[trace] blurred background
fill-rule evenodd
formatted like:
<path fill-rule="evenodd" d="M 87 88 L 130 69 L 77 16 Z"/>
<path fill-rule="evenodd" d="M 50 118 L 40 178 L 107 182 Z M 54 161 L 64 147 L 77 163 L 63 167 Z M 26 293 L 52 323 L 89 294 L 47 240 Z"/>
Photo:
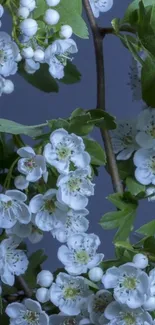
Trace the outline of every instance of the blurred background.
<path fill-rule="evenodd" d="M 60 90 L 58 94 L 53 93 L 49 94 L 44 93 L 31 86 L 17 74 L 12 79 L 15 85 L 15 91 L 10 95 L 3 95 L 0 99 L 0 117 L 16 121 L 17 122 L 29 125 L 44 123 L 46 120 L 61 117 L 68 117 L 75 108 L 80 107 L 86 109 L 95 108 L 96 104 L 96 77 L 94 51 L 91 33 L 90 38 L 86 40 L 75 39 L 77 43 L 79 51 L 76 55 L 73 63 L 76 64 L 79 70 L 82 74 L 82 78 L 81 82 L 73 85 L 65 85 L 60 83 Z M 131 55 L 117 38 L 112 35 L 107 35 L 104 40 L 105 67 L 106 89 L 106 108 L 109 113 L 114 115 L 119 119 L 134 118 L 143 106 L 140 102 L 132 101 L 132 91 L 128 85 L 129 79 L 128 75 L 131 62 Z M 102 229 L 98 222 L 103 214 L 109 211 L 113 208 L 106 198 L 113 191 L 110 178 L 103 166 L 100 170 L 99 177 L 96 177 L 95 196 L 90 198 L 89 204 L 88 208 L 90 212 L 89 216 L 90 224 L 89 232 L 95 232 L 100 238 L 102 243 L 100 249 L 105 255 L 105 259 L 114 257 L 114 251 L 112 242 L 114 231 L 106 231 Z M 31 252 L 43 247 L 49 259 L 45 262 L 45 267 L 49 268 L 53 271 L 58 267 L 62 266 L 57 257 L 57 250 L 60 245 L 50 234 L 46 233 L 43 240 L 38 244 L 33 245 L 28 243 Z M 98 20 L 99 25 L 103 27 L 109 27 L 112 19 L 116 17 L 121 18 L 130 2 L 130 0 L 114 0 L 114 6 L 109 12 L 102 14 Z M 138 209 L 138 213 L 135 225 L 135 229 L 154 218 L 154 204 L 142 201 Z M 5 13 L 2 21 L 3 25 L 1 30 L 11 32 L 11 18 Z M 102 145 L 99 130 L 95 129 L 92 136 Z"/>

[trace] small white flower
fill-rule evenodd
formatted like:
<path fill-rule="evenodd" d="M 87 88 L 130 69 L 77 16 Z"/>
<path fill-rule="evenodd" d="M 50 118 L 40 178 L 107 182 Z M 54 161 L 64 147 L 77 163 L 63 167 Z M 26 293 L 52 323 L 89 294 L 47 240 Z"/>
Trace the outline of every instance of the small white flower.
<path fill-rule="evenodd" d="M 53 189 L 49 189 L 44 195 L 40 194 L 37 195 L 32 198 L 30 202 L 30 211 L 35 214 L 35 223 L 39 229 L 43 230 L 44 231 L 48 231 L 52 230 L 53 227 L 55 222 L 65 215 L 68 209 L 65 205 L 60 203 L 56 200 L 56 196 L 57 190 Z"/>
<path fill-rule="evenodd" d="M 11 94 L 14 90 L 14 85 L 12 81 L 8 79 L 6 80 L 5 80 L 3 89 L 3 93 L 6 94 Z"/>
<path fill-rule="evenodd" d="M 28 18 L 24 20 L 20 23 L 19 27 L 22 33 L 26 36 L 32 37 L 33 36 L 37 33 L 38 27 L 37 21 L 31 18 Z"/>
<path fill-rule="evenodd" d="M 148 185 L 151 184 L 155 185 L 155 149 L 139 149 L 134 155 L 133 162 L 134 160 L 134 164 L 136 167 L 135 174 L 135 178 L 136 178 L 138 182 L 144 185 Z"/>
<path fill-rule="evenodd" d="M 90 321 L 88 319 L 84 319 L 80 316 L 79 315 L 74 317 L 74 316 L 63 315 L 63 313 L 59 313 L 59 314 L 52 315 L 49 317 L 50 321 L 50 325 L 79 325 L 90 324 Z"/>
<path fill-rule="evenodd" d="M 71 39 L 66 39 L 64 40 L 56 40 L 50 45 L 49 45 L 45 51 L 45 61 L 49 66 L 49 71 L 51 75 L 55 78 L 60 79 L 64 77 L 64 67 L 67 63 L 68 58 L 70 61 L 70 54 L 77 53 L 78 50 L 75 42 Z"/>
<path fill-rule="evenodd" d="M 44 60 L 45 55 L 43 50 L 38 48 L 38 50 L 37 48 L 34 52 L 34 57 L 33 55 L 34 60 L 41 63 L 45 61 Z"/>
<path fill-rule="evenodd" d="M 100 12 L 106 12 L 110 10 L 112 8 L 113 4 L 113 0 L 89 0 L 94 16 L 97 18 L 99 17 Z"/>
<path fill-rule="evenodd" d="M 155 187 L 151 186 L 152 187 L 148 187 L 145 192 L 146 192 L 146 194 L 148 197 L 148 201 L 150 202 L 154 202 L 155 200 Z"/>
<path fill-rule="evenodd" d="M 37 284 L 38 284 L 42 287 L 50 287 L 52 283 L 54 278 L 52 273 L 50 271 L 46 270 L 42 270 L 39 274 L 38 272 L 37 279 Z"/>
<path fill-rule="evenodd" d="M 103 275 L 103 270 L 99 267 L 93 267 L 90 271 L 89 269 L 88 275 L 90 280 L 94 282 L 98 282 L 102 279 Z"/>
<path fill-rule="evenodd" d="M 67 246 L 63 245 L 58 249 L 58 258 L 65 266 L 65 270 L 69 273 L 73 275 L 79 275 L 83 273 L 85 273 L 90 269 L 100 264 L 104 257 L 104 254 L 101 253 L 97 254 L 96 251 L 100 245 L 100 241 L 98 236 L 94 234 L 87 234 L 83 233 L 85 234 L 75 234 L 68 238 L 67 242 Z"/>
<path fill-rule="evenodd" d="M 70 168 L 70 164 L 73 163 L 76 167 L 83 168 L 89 166 L 90 162 L 90 155 L 86 152 L 84 151 L 85 147 L 84 143 L 82 138 L 72 133 L 73 134 L 67 134 L 69 133 L 65 130 L 63 129 L 59 129 L 55 131 L 50 135 L 50 143 L 47 144 L 44 149 L 44 155 L 46 160 L 49 164 L 53 166 L 61 173 L 67 174 L 69 172 Z"/>
<path fill-rule="evenodd" d="M 62 203 L 64 203 L 74 210 L 78 210 L 82 209 L 86 207 L 88 203 L 88 197 L 95 194 L 94 193 L 94 184 L 90 182 L 89 176 L 90 170 L 86 169 L 77 169 L 77 170 L 73 172 L 69 172 L 68 175 L 61 175 L 58 177 L 57 184 L 58 188 L 57 195 L 57 199 Z"/>
<path fill-rule="evenodd" d="M 95 294 L 91 295 L 88 300 L 88 310 L 90 315 L 90 319 L 93 324 L 97 325 L 101 324 L 99 322 L 100 316 L 104 313 L 105 309 L 108 305 L 113 299 L 112 293 L 107 290 L 100 290 Z"/>
<path fill-rule="evenodd" d="M 55 25 L 59 22 L 60 16 L 58 12 L 56 10 L 52 9 L 47 9 L 44 16 L 44 20 L 47 24 L 52 26 Z"/>
<path fill-rule="evenodd" d="M 0 18 L 3 16 L 4 12 L 4 8 L 0 3 Z"/>
<path fill-rule="evenodd" d="M 139 269 L 138 269 L 129 263 L 125 263 L 127 264 L 122 265 L 119 267 L 113 267 L 107 270 L 105 274 L 102 279 L 102 283 L 103 283 L 105 288 L 108 289 L 113 288 L 114 290 L 114 298 L 120 303 L 125 304 L 129 307 L 134 309 L 142 306 L 146 300 L 147 295 L 149 290 L 149 280 L 147 274 L 143 271 Z"/>
<path fill-rule="evenodd" d="M 149 272 L 149 292 L 146 300 L 143 305 L 143 308 L 146 310 L 150 311 L 154 311 L 155 309 L 155 268 L 153 269 Z"/>
<path fill-rule="evenodd" d="M 4 193 L 6 194 L 0 194 L 0 227 L 5 228 L 9 228 L 13 227 L 16 223 L 18 221 L 23 224 L 27 224 L 30 222 L 31 218 L 31 214 L 28 207 L 24 202 L 27 200 L 27 196 L 23 193 L 17 190 L 9 190 Z"/>
<path fill-rule="evenodd" d="M 30 12 L 34 10 L 36 6 L 36 1 L 34 0 L 20 0 L 20 6 L 23 7 L 27 7 L 28 8 Z"/>
<path fill-rule="evenodd" d="M 100 324 L 116 325 L 120 324 L 121 325 L 130 325 L 128 324 L 135 325 L 153 325 L 153 320 L 150 314 L 142 309 L 142 308 L 131 309 L 128 307 L 124 305 L 122 305 L 117 302 L 111 302 L 107 307 L 105 310 L 104 314 L 100 319 Z M 109 322 L 107 321 L 108 319 L 109 321 Z"/>
<path fill-rule="evenodd" d="M 6 33 L 4 32 L 0 32 L 0 75 L 4 76 L 2 77 L 7 77 L 10 75 L 14 75 L 17 71 L 17 65 L 16 60 L 19 53 L 19 51 L 18 47 L 15 42 L 12 41 L 10 36 Z"/>
<path fill-rule="evenodd" d="M 15 302 L 8 305 L 5 311 L 6 313 L 10 318 L 10 324 L 14 325 L 18 324 L 23 325 L 48 325 L 49 323 L 49 318 L 47 314 L 42 310 L 40 303 L 34 300 L 30 299 L 26 299 L 21 303 Z"/>
<path fill-rule="evenodd" d="M 19 8 L 17 13 L 20 18 L 24 19 L 28 18 L 28 17 L 30 13 L 29 9 L 26 7 L 21 7 Z"/>
<path fill-rule="evenodd" d="M 14 236 L 4 240 L 0 243 L 0 277 L 2 282 L 13 287 L 15 279 L 15 275 L 19 275 L 24 274 L 27 269 L 28 265 L 28 260 L 25 254 L 22 250 L 18 249 L 15 248 L 17 248 L 21 241 L 19 238 Z"/>
<path fill-rule="evenodd" d="M 18 162 L 18 171 L 23 174 L 26 175 L 26 181 L 33 182 L 35 182 L 47 173 L 46 166 L 45 158 L 41 155 L 36 155 L 34 151 L 31 147 L 23 147 L 17 150 L 17 154 L 21 157 L 22 157 Z"/>
<path fill-rule="evenodd" d="M 36 298 L 39 302 L 44 303 L 48 301 L 49 301 L 49 290 L 46 288 L 42 288 L 44 287 L 37 289 L 36 294 Z"/>
<path fill-rule="evenodd" d="M 135 121 L 129 121 L 124 121 L 118 122 L 116 130 L 112 131 L 111 134 L 112 146 L 113 144 L 114 153 L 117 154 L 117 160 L 126 160 L 130 158 L 134 151 L 138 149 L 138 146 L 135 140 L 136 134 L 137 134 L 136 125 Z"/>
<path fill-rule="evenodd" d="M 65 273 L 59 273 L 59 274 L 56 279 L 56 282 L 52 284 L 51 288 L 49 293 L 51 302 L 57 306 L 58 308 L 59 306 L 60 311 L 63 312 L 68 315 L 78 315 L 82 309 L 83 304 L 86 302 L 89 296 L 92 292 L 90 291 L 88 286 L 85 281 L 85 278 L 78 276 L 74 277 Z"/>
<path fill-rule="evenodd" d="M 146 149 L 153 148 L 155 147 L 155 113 L 154 109 L 149 109 L 149 108 L 144 110 L 139 114 L 137 122 L 137 128 L 138 132 L 136 136 L 136 140 L 137 142 L 141 147 Z"/>
<path fill-rule="evenodd" d="M 23 58 L 26 59 L 31 59 L 33 57 L 34 53 L 34 52 L 31 46 L 25 48 L 23 48 L 21 53 Z"/>
<path fill-rule="evenodd" d="M 136 254 L 133 258 L 133 262 L 135 265 L 135 267 L 142 269 L 146 268 L 148 265 L 148 259 L 146 255 L 140 253 Z"/>
<path fill-rule="evenodd" d="M 89 226 L 89 221 L 84 217 L 90 212 L 86 209 L 80 210 L 79 211 L 75 211 L 71 209 L 69 209 L 69 211 L 63 217 L 59 218 L 59 219 L 58 223 L 54 223 L 53 230 L 52 228 L 51 233 L 55 239 L 55 236 L 57 240 L 62 243 L 65 243 L 70 236 L 74 234 L 81 233 L 83 233 L 87 231 Z"/>
<path fill-rule="evenodd" d="M 73 32 L 72 27 L 69 25 L 62 25 L 59 33 L 60 37 L 65 38 L 67 39 L 71 37 Z"/>
<path fill-rule="evenodd" d="M 60 0 L 46 0 L 47 5 L 52 7 L 53 5 L 53 7 L 58 5 L 60 2 Z"/>
<path fill-rule="evenodd" d="M 27 73 L 29 74 L 33 74 L 38 70 L 40 69 L 40 63 L 36 62 L 32 59 L 26 59 L 25 62 L 24 68 Z"/>
<path fill-rule="evenodd" d="M 15 187 L 20 190 L 24 190 L 24 189 L 28 188 L 29 184 L 29 182 L 27 181 L 25 176 L 21 175 L 20 175 L 16 177 L 15 176 L 14 183 Z"/>

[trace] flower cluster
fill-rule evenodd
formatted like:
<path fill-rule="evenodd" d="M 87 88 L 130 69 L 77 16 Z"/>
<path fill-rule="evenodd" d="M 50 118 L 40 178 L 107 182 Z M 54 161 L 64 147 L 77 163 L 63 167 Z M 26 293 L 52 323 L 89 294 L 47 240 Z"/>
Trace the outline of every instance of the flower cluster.
<path fill-rule="evenodd" d="M 91 7 L 92 10 L 95 17 L 98 18 L 101 11 L 102 12 L 106 12 L 110 10 L 112 8 L 113 4 L 113 0 L 89 0 Z"/>

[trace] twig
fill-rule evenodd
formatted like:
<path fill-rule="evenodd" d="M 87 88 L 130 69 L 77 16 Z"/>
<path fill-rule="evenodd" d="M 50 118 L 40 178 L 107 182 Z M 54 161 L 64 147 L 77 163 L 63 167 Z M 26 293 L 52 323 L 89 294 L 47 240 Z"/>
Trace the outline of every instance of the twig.
<path fill-rule="evenodd" d="M 115 30 L 111 27 L 104 27 L 102 28 L 98 27 L 100 32 L 101 37 L 103 38 L 106 36 L 104 35 L 110 34 L 114 35 L 116 34 Z M 135 34 L 136 32 L 133 28 L 127 25 L 122 25 L 119 30 L 121 32 L 126 32 L 130 33 Z"/>
<path fill-rule="evenodd" d="M 16 279 L 17 286 L 19 286 L 21 290 L 22 289 L 24 292 L 26 297 L 30 298 L 32 295 L 32 291 L 28 286 L 28 285 L 22 276 L 20 276 L 16 277 Z"/>
<path fill-rule="evenodd" d="M 104 68 L 104 61 L 103 46 L 102 41 L 103 43 L 103 38 L 100 32 L 100 30 L 97 24 L 90 6 L 89 0 L 83 0 L 83 4 L 85 8 L 86 12 L 92 32 L 93 36 L 95 52 L 96 61 L 97 83 L 97 109 L 101 109 L 105 110 L 105 89 Z M 123 193 L 123 189 L 119 174 L 115 157 L 112 146 L 111 140 L 108 131 L 101 128 L 101 133 L 104 144 L 107 157 L 107 161 L 112 181 L 114 191 L 117 192 Z"/>

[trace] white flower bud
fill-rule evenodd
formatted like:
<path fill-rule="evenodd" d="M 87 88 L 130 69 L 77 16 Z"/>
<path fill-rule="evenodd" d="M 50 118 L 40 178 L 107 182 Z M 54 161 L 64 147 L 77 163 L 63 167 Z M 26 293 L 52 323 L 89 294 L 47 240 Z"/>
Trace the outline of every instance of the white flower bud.
<path fill-rule="evenodd" d="M 133 262 L 137 268 L 143 269 L 147 267 L 148 265 L 148 260 L 147 256 L 146 256 L 143 254 L 140 253 L 136 254 L 133 258 Z"/>
<path fill-rule="evenodd" d="M 26 7 L 20 7 L 18 10 L 17 15 L 18 13 L 18 16 L 24 19 L 25 19 L 29 16 L 30 12 L 28 8 Z"/>
<path fill-rule="evenodd" d="M 144 304 L 143 306 L 144 308 L 145 309 L 149 311 L 151 311 L 155 310 L 155 296 L 147 298 L 147 300 Z"/>
<path fill-rule="evenodd" d="M 28 59 L 32 58 L 34 54 L 34 52 L 32 48 L 33 47 L 26 47 L 28 48 L 23 48 L 21 53 L 23 58 Z"/>
<path fill-rule="evenodd" d="M 19 52 L 16 58 L 16 62 L 20 62 L 22 59 L 22 57 L 20 53 Z"/>
<path fill-rule="evenodd" d="M 52 9 L 47 9 L 49 10 L 46 10 L 44 17 L 44 21 L 49 25 L 56 25 L 58 22 L 60 18 L 60 16 L 58 12 L 56 10 Z"/>
<path fill-rule="evenodd" d="M 14 183 L 15 187 L 18 189 L 23 190 L 27 188 L 28 188 L 29 184 L 29 182 L 27 181 L 25 176 L 21 175 L 20 175 L 16 177 L 15 176 Z"/>
<path fill-rule="evenodd" d="M 50 287 L 53 281 L 53 275 L 50 271 L 46 270 L 42 270 L 37 276 L 37 284 L 38 284 L 43 287 Z"/>
<path fill-rule="evenodd" d="M 59 4 L 60 2 L 60 0 L 46 0 L 47 5 L 49 6 L 53 6 L 53 7 Z"/>
<path fill-rule="evenodd" d="M 90 280 L 94 282 L 97 282 L 101 280 L 103 275 L 103 270 L 99 267 L 96 267 L 92 268 L 90 271 L 89 269 L 88 275 Z"/>
<path fill-rule="evenodd" d="M 37 288 L 36 294 L 36 298 L 39 302 L 44 303 L 48 301 L 49 299 L 49 290 L 46 288 L 39 288 L 38 290 Z"/>
<path fill-rule="evenodd" d="M 34 56 L 33 57 L 35 61 L 42 62 L 44 59 L 45 55 L 43 50 L 39 49 L 38 49 L 34 51 Z"/>
<path fill-rule="evenodd" d="M 68 25 L 63 25 L 63 27 L 62 25 L 59 33 L 60 37 L 65 38 L 67 39 L 71 37 L 73 32 L 72 27 Z"/>
<path fill-rule="evenodd" d="M 27 7 L 28 8 L 30 12 L 34 10 L 36 6 L 36 1 L 34 0 L 20 0 L 20 6 L 23 7 Z"/>
<path fill-rule="evenodd" d="M 0 3 L 0 19 L 2 17 L 4 13 L 4 9 L 2 5 Z"/>
<path fill-rule="evenodd" d="M 14 90 L 14 85 L 12 81 L 10 80 L 5 80 L 5 83 L 3 89 L 3 93 L 6 94 L 11 94 Z"/>
<path fill-rule="evenodd" d="M 30 37 L 35 35 L 38 29 L 38 25 L 36 21 L 35 20 L 31 18 L 26 18 L 28 19 L 23 20 L 20 24 L 19 26 L 21 31 L 25 36 L 29 36 Z"/>

